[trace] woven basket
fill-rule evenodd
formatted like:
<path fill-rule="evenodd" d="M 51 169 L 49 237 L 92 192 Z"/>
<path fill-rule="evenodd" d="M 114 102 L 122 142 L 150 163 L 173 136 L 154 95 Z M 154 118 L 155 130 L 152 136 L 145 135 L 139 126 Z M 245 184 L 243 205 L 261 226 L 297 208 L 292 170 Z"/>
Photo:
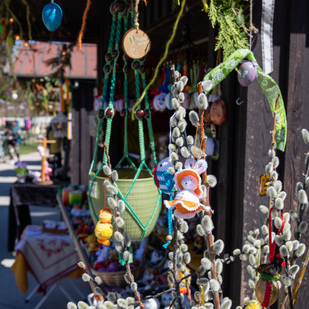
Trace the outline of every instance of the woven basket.
<path fill-rule="evenodd" d="M 99 272 L 93 269 L 92 271 L 95 276 L 99 276 L 101 277 L 104 284 L 111 287 L 123 287 L 127 285 L 128 285 L 125 280 L 124 277 L 126 271 L 110 272 Z M 141 278 L 143 271 L 143 264 L 141 264 L 141 265 L 137 267 L 131 268 L 131 273 L 133 274 L 135 281 L 141 279 Z"/>
<path fill-rule="evenodd" d="M 148 236 L 152 231 L 155 225 L 161 209 L 160 195 L 158 189 L 155 185 L 152 176 L 150 176 L 148 171 L 141 171 L 141 172 L 126 200 L 134 212 L 131 212 L 127 206 L 126 211 L 121 215 L 125 222 L 125 228 L 124 232 L 129 234 L 132 241 L 139 241 Z M 92 204 L 90 208 L 93 220 L 96 225 L 98 219 L 100 210 L 105 207 L 109 207 L 106 200 L 110 195 L 106 193 L 103 182 L 107 177 L 101 173 L 95 178 L 92 188 L 96 188 L 90 196 Z M 119 169 L 118 171 L 119 178 L 116 184 L 122 196 L 125 196 L 132 184 L 136 171 L 135 169 Z M 89 188 L 91 188 L 91 184 L 94 177 L 93 171 L 89 176 L 90 179 Z M 144 227 L 141 227 L 135 217 L 136 216 L 141 222 Z M 148 223 L 148 226 L 144 232 L 144 229 Z"/>

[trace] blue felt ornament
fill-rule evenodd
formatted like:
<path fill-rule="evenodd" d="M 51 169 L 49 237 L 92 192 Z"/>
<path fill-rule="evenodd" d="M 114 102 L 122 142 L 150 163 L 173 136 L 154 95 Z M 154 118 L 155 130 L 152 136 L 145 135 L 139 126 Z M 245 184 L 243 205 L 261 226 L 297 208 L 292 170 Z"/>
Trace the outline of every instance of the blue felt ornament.
<path fill-rule="evenodd" d="M 62 21 L 63 13 L 61 7 L 57 4 L 52 2 L 45 5 L 42 12 L 42 16 L 43 22 L 46 27 L 49 31 L 55 31 L 60 25 Z"/>

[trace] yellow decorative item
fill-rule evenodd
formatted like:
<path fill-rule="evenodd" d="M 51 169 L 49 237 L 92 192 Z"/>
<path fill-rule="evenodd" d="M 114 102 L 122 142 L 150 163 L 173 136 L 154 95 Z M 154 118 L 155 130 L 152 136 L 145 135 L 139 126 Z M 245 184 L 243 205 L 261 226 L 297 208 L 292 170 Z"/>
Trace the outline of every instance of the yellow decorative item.
<path fill-rule="evenodd" d="M 262 309 L 262 307 L 260 303 L 256 300 L 252 301 L 244 308 L 247 309 Z"/>
<path fill-rule="evenodd" d="M 95 233 L 98 242 L 104 245 L 109 246 L 110 244 L 109 238 L 112 236 L 113 232 L 113 228 L 111 224 L 111 221 L 112 217 L 110 209 L 104 208 L 100 211 L 99 218 L 99 220 L 96 225 L 95 229 Z"/>

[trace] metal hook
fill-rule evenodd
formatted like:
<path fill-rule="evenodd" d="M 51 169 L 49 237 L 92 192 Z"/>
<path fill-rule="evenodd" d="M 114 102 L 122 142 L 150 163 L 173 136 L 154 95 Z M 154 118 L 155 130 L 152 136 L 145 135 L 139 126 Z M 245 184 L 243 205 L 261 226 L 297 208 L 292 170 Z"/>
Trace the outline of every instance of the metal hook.
<path fill-rule="evenodd" d="M 245 102 L 243 101 L 240 102 L 239 99 L 240 101 L 240 97 L 236 99 L 236 103 L 237 105 L 241 105 Z"/>

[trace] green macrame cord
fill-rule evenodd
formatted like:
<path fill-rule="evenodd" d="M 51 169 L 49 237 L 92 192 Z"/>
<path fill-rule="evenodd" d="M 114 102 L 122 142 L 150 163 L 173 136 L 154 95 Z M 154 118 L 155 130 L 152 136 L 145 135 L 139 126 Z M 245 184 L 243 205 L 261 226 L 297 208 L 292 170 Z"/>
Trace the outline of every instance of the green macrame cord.
<path fill-rule="evenodd" d="M 124 120 L 124 145 L 123 156 L 117 164 L 116 169 L 121 167 L 121 165 L 126 159 L 135 171 L 136 169 L 132 182 L 130 177 L 124 180 L 120 179 L 118 184 L 114 183 L 118 190 L 118 196 L 126 203 L 126 212 L 128 212 L 134 221 L 133 228 L 137 225 L 141 232 L 136 232 L 141 241 L 145 236 L 151 223 L 151 230 L 154 224 L 153 218 L 158 215 L 161 197 L 161 193 L 155 186 L 152 177 L 152 172 L 145 162 L 146 158 L 145 153 L 145 139 L 142 119 L 138 119 L 138 131 L 140 158 L 141 162 L 137 169 L 128 154 L 128 112 L 129 94 L 128 75 L 125 69 L 128 65 L 126 57 L 124 56 L 124 65 L 123 69 L 124 79 L 123 87 L 125 115 Z M 104 111 L 104 118 L 99 118 L 94 155 L 89 172 L 89 188 L 88 190 L 89 204 L 92 214 L 97 221 L 99 220 L 94 204 L 95 201 L 97 210 L 101 202 L 97 198 L 106 198 L 105 194 L 102 195 L 102 187 L 104 184 L 99 182 L 106 178 L 101 176 L 103 167 L 107 162 L 111 138 L 112 126 L 114 114 L 114 107 L 113 103 L 115 94 L 116 82 L 116 66 L 120 52 L 119 48 L 122 36 L 122 28 L 124 34 L 128 29 L 129 13 L 124 16 L 121 12 L 116 15 L 113 14 L 112 23 L 108 48 L 108 53 L 117 52 L 116 57 L 106 59 L 106 63 L 104 67 L 104 83 L 102 91 L 102 101 L 100 111 Z M 129 203 L 133 202 L 136 208 L 136 198 L 138 190 L 150 190 L 149 184 L 153 188 L 151 192 L 152 196 L 149 201 L 153 201 L 150 208 L 149 215 L 140 217 Z M 99 168 L 97 168 L 97 158 L 98 146 L 103 120 L 106 119 L 105 138 L 106 152 L 103 152 L 103 162 Z M 138 70 L 133 68 L 135 76 L 136 98 L 140 99 L 140 77 L 140 73 L 144 90 L 146 86 L 145 75 Z M 155 148 L 150 114 L 147 120 L 151 150 L 156 164 Z M 146 94 L 145 103 L 145 108 L 150 111 L 148 99 Z M 105 101 L 109 89 L 108 106 L 104 109 Z M 138 187 L 134 190 L 137 180 L 142 188 Z M 148 178 L 140 179 L 145 177 L 145 171 L 147 171 Z M 121 192 L 120 184 L 125 191 Z M 132 23 L 135 19 L 131 16 Z M 133 10 L 130 15 L 134 15 Z M 127 201 L 129 197 L 131 202 Z M 94 201 L 91 197 L 95 197 Z M 143 171 L 143 176 L 140 175 Z"/>

